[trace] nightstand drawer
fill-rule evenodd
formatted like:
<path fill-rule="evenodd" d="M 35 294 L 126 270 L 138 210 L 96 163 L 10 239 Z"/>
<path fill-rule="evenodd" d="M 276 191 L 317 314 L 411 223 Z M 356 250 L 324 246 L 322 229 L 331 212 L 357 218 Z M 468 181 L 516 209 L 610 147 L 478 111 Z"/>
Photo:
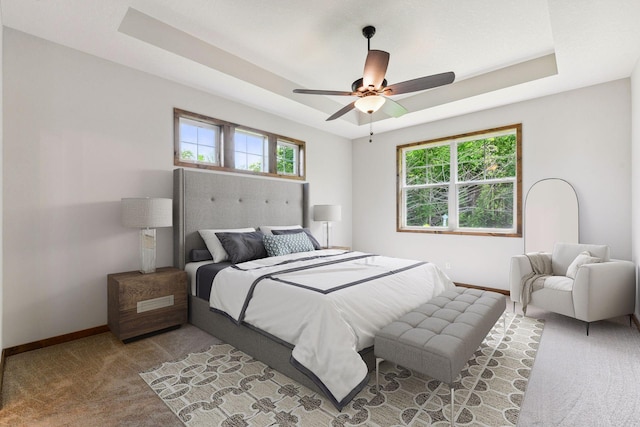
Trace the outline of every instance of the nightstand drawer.
<path fill-rule="evenodd" d="M 108 323 L 111 330 L 119 339 L 123 340 L 185 323 L 187 322 L 188 303 L 187 290 L 187 277 L 186 272 L 173 268 L 162 268 L 153 273 L 145 274 L 137 272 L 131 272 L 112 274 L 108 275 Z"/>

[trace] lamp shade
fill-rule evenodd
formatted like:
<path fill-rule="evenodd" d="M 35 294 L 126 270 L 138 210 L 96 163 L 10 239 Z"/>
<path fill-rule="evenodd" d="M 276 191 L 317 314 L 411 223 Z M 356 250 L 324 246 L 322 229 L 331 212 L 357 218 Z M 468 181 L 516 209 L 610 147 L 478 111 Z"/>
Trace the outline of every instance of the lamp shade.
<path fill-rule="evenodd" d="M 315 205 L 313 217 L 314 221 L 341 221 L 341 205 Z"/>
<path fill-rule="evenodd" d="M 164 198 L 122 198 L 122 223 L 125 227 L 142 228 L 147 228 L 172 227 L 172 199 Z"/>
<path fill-rule="evenodd" d="M 355 107 L 364 113 L 371 114 L 375 112 L 385 103 L 385 99 L 381 96 L 377 95 L 368 95 L 370 96 L 365 96 L 359 99 L 355 103 Z"/>

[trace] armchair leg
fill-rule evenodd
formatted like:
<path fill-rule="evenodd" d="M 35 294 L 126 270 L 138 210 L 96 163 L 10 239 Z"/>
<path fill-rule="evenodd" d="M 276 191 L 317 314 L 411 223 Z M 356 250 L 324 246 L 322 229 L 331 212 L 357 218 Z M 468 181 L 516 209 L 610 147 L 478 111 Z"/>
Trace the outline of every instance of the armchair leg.
<path fill-rule="evenodd" d="M 633 314 L 631 314 L 629 315 L 630 323 L 630 327 L 634 326 L 633 325 Z"/>
<path fill-rule="evenodd" d="M 586 334 L 588 337 L 589 333 L 589 330 L 590 322 L 586 322 Z"/>
<path fill-rule="evenodd" d="M 516 303 L 514 300 L 513 302 L 513 313 L 515 314 L 516 307 Z"/>

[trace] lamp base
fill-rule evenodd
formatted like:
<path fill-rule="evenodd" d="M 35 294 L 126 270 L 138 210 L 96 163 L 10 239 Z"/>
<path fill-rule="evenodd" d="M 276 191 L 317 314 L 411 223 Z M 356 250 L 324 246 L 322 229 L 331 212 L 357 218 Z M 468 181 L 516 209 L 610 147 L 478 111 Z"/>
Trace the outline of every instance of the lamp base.
<path fill-rule="evenodd" d="M 140 272 L 144 274 L 156 272 L 156 229 L 148 229 L 140 229 Z"/>
<path fill-rule="evenodd" d="M 324 224 L 323 230 L 325 235 L 324 234 L 325 240 L 325 248 L 329 249 L 330 247 L 330 237 L 331 225 L 329 221 L 325 221 Z"/>

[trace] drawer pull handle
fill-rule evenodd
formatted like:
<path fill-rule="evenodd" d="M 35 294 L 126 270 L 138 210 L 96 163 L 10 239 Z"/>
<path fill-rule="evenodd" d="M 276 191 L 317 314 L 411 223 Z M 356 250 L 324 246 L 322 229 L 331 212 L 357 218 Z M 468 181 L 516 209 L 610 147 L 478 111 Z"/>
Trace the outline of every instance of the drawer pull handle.
<path fill-rule="evenodd" d="M 157 309 L 172 306 L 174 305 L 174 295 L 170 295 L 163 297 L 145 300 L 137 302 L 137 313 L 140 313 Z"/>

